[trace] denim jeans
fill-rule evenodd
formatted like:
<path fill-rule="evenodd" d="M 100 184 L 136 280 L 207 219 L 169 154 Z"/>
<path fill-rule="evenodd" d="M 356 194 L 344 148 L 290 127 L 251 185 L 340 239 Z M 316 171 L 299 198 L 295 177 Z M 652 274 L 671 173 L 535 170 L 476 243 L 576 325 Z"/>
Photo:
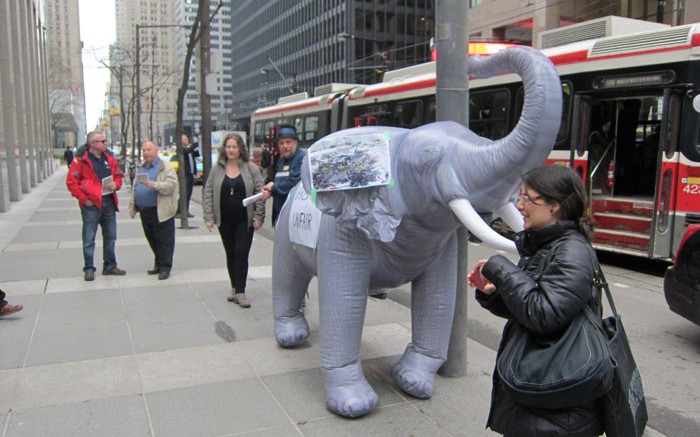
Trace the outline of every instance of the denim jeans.
<path fill-rule="evenodd" d="M 84 265 L 83 271 L 96 270 L 93 262 L 95 246 L 95 239 L 98 225 L 101 226 L 103 239 L 103 269 L 110 269 L 117 266 L 115 251 L 115 246 L 117 235 L 117 228 L 116 213 L 113 196 L 104 196 L 102 203 L 102 210 L 94 206 L 84 206 L 81 211 L 82 219 L 83 223 L 82 234 Z"/>

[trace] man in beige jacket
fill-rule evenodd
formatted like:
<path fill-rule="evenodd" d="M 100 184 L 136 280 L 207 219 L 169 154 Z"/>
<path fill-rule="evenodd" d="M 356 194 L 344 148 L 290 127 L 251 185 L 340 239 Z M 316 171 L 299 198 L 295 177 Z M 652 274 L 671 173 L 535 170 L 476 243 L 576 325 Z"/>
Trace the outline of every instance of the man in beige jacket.
<path fill-rule="evenodd" d="M 141 151 L 144 161 L 137 173 L 129 207 L 129 214 L 132 219 L 139 213 L 145 236 L 155 256 L 154 267 L 146 272 L 150 275 L 158 275 L 158 279 L 164 280 L 169 278 L 173 260 L 175 237 L 175 217 L 179 196 L 177 175 L 172 167 L 158 157 L 158 150 L 153 142 L 147 140 L 142 144 Z"/>

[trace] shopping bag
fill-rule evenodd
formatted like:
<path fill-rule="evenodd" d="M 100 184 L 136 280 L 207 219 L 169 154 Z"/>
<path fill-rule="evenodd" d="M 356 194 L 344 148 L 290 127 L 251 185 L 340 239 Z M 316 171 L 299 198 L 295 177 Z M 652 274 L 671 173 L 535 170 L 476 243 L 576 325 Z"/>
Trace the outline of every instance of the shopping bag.
<path fill-rule="evenodd" d="M 608 346 L 611 356 L 615 364 L 613 387 L 611 391 L 602 398 L 604 416 L 605 432 L 607 437 L 639 437 L 643 434 L 648 418 L 645 400 L 640 373 L 634 359 L 620 316 L 615 315 L 604 319 L 604 325 L 610 339 Z"/>
<path fill-rule="evenodd" d="M 617 312 L 612 296 L 602 271 L 598 269 L 596 276 L 596 285 L 605 292 L 607 299 L 612 311 L 612 315 L 603 319 L 603 325 L 609 339 L 607 348 L 614 363 L 614 378 L 612 390 L 601 399 L 603 408 L 605 433 L 607 437 L 639 437 L 643 434 L 648 418 L 640 372 L 635 362 L 621 318 Z"/>

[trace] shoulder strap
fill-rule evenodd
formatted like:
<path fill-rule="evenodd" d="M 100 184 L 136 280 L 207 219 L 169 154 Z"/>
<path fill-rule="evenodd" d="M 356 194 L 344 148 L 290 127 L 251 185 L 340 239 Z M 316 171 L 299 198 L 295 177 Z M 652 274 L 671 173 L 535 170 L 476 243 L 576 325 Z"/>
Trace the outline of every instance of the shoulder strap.
<path fill-rule="evenodd" d="M 594 285 L 599 289 L 604 291 L 609 305 L 614 316 L 618 315 L 614 301 L 608 284 L 599 263 L 596 263 L 596 269 L 594 275 Z"/>

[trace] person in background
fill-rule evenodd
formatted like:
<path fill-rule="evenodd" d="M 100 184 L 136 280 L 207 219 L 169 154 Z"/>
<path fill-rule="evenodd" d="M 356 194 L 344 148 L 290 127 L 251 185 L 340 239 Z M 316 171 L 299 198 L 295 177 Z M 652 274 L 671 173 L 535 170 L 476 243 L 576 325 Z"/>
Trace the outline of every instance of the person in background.
<path fill-rule="evenodd" d="M 249 161 L 249 155 L 243 138 L 239 134 L 232 133 L 226 136 L 220 149 L 218 161 L 211 171 L 203 191 L 203 207 L 205 223 L 210 232 L 217 225 L 225 249 L 228 273 L 231 285 L 228 301 L 233 302 L 244 308 L 250 308 L 250 303 L 245 293 L 248 270 L 248 259 L 254 232 L 262 227 L 265 215 L 265 207 L 263 199 L 243 207 L 242 200 L 262 191 L 263 179 L 258 166 Z"/>
<path fill-rule="evenodd" d="M 190 140 L 187 135 L 183 134 L 181 138 L 183 148 L 184 160 L 184 172 L 186 180 L 186 199 L 187 213 L 188 217 L 195 217 L 189 211 L 190 202 L 194 184 L 194 175 L 197 171 L 195 158 L 200 156 L 200 153 L 198 149 L 199 143 L 190 144 Z"/>
<path fill-rule="evenodd" d="M 23 305 L 17 304 L 11 304 L 5 300 L 6 294 L 3 290 L 0 289 L 0 317 L 4 316 L 8 316 L 17 313 L 23 309 Z"/>
<path fill-rule="evenodd" d="M 74 158 L 74 154 L 72 149 L 70 146 L 66 145 L 64 153 L 64 159 L 66 163 L 66 164 L 69 168 Z"/>
<path fill-rule="evenodd" d="M 129 205 L 129 214 L 132 219 L 139 213 L 143 230 L 150 247 L 155 256 L 154 267 L 146 271 L 150 275 L 159 275 L 158 279 L 163 280 L 168 279 L 172 269 L 175 239 L 175 217 L 179 195 L 177 175 L 171 166 L 158 157 L 158 149 L 153 142 L 148 140 L 143 143 L 141 150 L 144 161 L 137 174 L 136 181 Z"/>
<path fill-rule="evenodd" d="M 290 190 L 301 180 L 301 168 L 306 152 L 298 147 L 298 136 L 294 127 L 290 126 L 282 126 L 278 128 L 276 140 L 278 146 L 280 155 L 277 161 L 276 169 L 274 180 L 267 183 L 263 188 L 263 199 L 266 200 L 272 197 L 273 199 L 272 222 L 274 227 L 282 207 L 286 200 Z"/>
<path fill-rule="evenodd" d="M 519 197 L 516 205 L 523 217 L 524 230 L 517 234 L 515 243 L 521 257 L 517 266 L 504 256 L 499 254 L 478 262 L 468 277 L 471 286 L 477 286 L 476 299 L 480 305 L 497 316 L 507 319 L 498 353 L 502 352 L 516 323 L 538 335 L 545 335 L 561 332 L 588 305 L 597 314 L 603 314 L 599 293 L 593 294 L 593 281 L 595 269 L 598 263 L 590 245 L 591 225 L 586 213 L 584 188 L 581 178 L 568 167 L 555 165 L 536 168 L 525 173 Z M 604 430 L 602 413 L 597 400 L 587 400 L 572 408 L 555 410 L 522 406 L 515 401 L 504 388 L 498 377 L 498 372 L 494 370 L 491 408 L 487 424 L 493 431 L 509 436 L 600 436 Z"/>
<path fill-rule="evenodd" d="M 608 176 L 608 168 L 614 158 L 614 151 L 610 151 L 607 155 L 603 156 L 614 140 L 614 133 L 612 129 L 612 122 L 610 118 L 604 118 L 601 122 L 599 129 L 592 132 L 589 137 L 589 171 L 592 171 L 600 161 L 600 165 L 591 182 L 594 189 L 598 192 L 602 193 L 607 191 L 606 184 Z M 603 163 L 600 159 L 604 159 Z"/>
<path fill-rule="evenodd" d="M 121 188 L 123 180 L 123 173 L 116 159 L 106 151 L 107 147 L 105 136 L 99 130 L 88 133 L 87 140 L 87 147 L 83 155 L 76 156 L 69 169 L 66 181 L 66 185 L 72 196 L 78 199 L 83 223 L 82 236 L 84 263 L 83 271 L 85 281 L 93 281 L 95 276 L 94 256 L 95 240 L 98 225 L 102 228 L 103 242 L 103 275 L 123 275 L 127 273 L 118 267 L 115 252 L 117 233 L 116 213 L 118 209 L 118 202 L 117 191 Z"/>
<path fill-rule="evenodd" d="M 261 147 L 262 150 L 261 155 L 260 167 L 261 167 L 263 171 L 268 169 L 272 163 L 272 156 L 266 144 L 262 144 Z"/>

